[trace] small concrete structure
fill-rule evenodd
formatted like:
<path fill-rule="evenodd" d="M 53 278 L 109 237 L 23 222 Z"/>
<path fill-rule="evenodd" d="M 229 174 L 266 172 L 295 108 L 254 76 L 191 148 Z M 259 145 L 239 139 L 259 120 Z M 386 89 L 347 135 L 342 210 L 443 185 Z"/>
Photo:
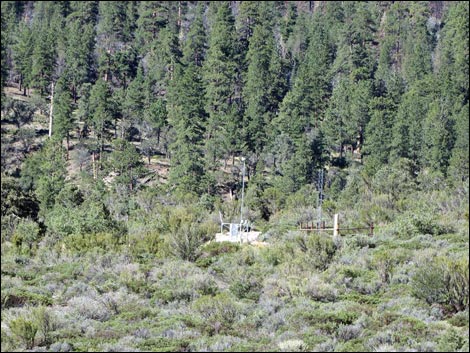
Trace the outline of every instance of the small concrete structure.
<path fill-rule="evenodd" d="M 229 242 L 240 242 L 240 238 L 237 233 L 237 235 L 232 235 L 229 233 L 216 233 L 215 241 L 218 242 L 228 241 Z M 251 243 L 256 241 L 261 232 L 254 231 L 250 231 L 248 232 L 242 232 L 241 235 L 241 242 L 244 243 Z"/>

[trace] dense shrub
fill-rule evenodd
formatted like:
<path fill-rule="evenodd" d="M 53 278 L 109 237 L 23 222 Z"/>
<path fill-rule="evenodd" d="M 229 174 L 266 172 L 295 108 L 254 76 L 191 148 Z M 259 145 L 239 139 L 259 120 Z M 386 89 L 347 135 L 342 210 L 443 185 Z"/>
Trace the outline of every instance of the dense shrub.
<path fill-rule="evenodd" d="M 439 304 L 447 306 L 451 311 L 461 311 L 469 308 L 469 265 L 468 258 L 456 259 L 439 257 L 434 259 L 430 259 L 420 264 L 412 278 L 413 293 L 419 298 L 425 300 L 430 304 Z"/>
<path fill-rule="evenodd" d="M 9 327 L 11 331 L 26 347 L 26 349 L 32 349 L 34 346 L 34 342 L 36 334 L 38 330 L 37 325 L 32 319 L 20 316 L 14 319 L 9 322 Z"/>
<path fill-rule="evenodd" d="M 328 267 L 332 260 L 336 252 L 337 248 L 332 238 L 319 234 L 310 234 L 305 236 L 301 235 L 296 237 L 295 239 L 300 249 L 305 255 L 306 259 L 315 269 L 324 270 Z"/>
<path fill-rule="evenodd" d="M 217 334 L 221 332 L 227 332 L 236 321 L 238 320 L 241 313 L 239 304 L 231 296 L 226 293 L 222 293 L 213 297 L 211 296 L 204 296 L 198 299 L 193 303 L 192 307 L 204 320 L 204 329 L 210 334 Z"/>

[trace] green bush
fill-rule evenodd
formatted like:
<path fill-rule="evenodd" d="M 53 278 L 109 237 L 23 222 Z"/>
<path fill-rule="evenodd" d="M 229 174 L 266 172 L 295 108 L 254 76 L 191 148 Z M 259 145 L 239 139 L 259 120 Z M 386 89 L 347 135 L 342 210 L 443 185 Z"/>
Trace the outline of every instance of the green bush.
<path fill-rule="evenodd" d="M 1 294 L 2 308 L 16 307 L 26 305 L 24 304 L 41 305 L 52 305 L 52 298 L 48 296 L 32 292 L 26 289 L 22 288 L 10 288 L 5 290 L 2 290 Z"/>
<path fill-rule="evenodd" d="M 448 322 L 454 326 L 458 327 L 462 327 L 469 326 L 469 312 L 467 311 L 462 311 L 453 315 L 448 321 Z"/>
<path fill-rule="evenodd" d="M 412 278 L 413 294 L 417 297 L 425 300 L 430 304 L 438 304 L 443 305 L 453 311 L 463 311 L 469 308 L 469 265 L 468 258 L 457 259 L 452 259 L 440 257 L 435 259 L 429 260 L 421 264 Z"/>
<path fill-rule="evenodd" d="M 36 322 L 39 333 L 42 335 L 44 344 L 50 344 L 50 336 L 52 331 L 54 331 L 56 324 L 55 320 L 51 313 L 49 309 L 43 306 L 39 306 L 33 310 L 33 316 Z"/>
<path fill-rule="evenodd" d="M 374 252 L 371 261 L 372 266 L 376 269 L 379 274 L 381 280 L 383 284 L 389 284 L 391 280 L 395 267 L 398 265 L 408 257 L 409 257 L 409 252 L 403 249 L 396 250 L 396 249 L 385 248 L 381 248 Z"/>
<path fill-rule="evenodd" d="M 200 255 L 200 248 L 204 241 L 204 235 L 199 227 L 195 224 L 185 224 L 180 226 L 177 231 L 170 235 L 169 242 L 169 249 L 170 253 L 179 258 L 185 260 L 194 262 Z"/>
<path fill-rule="evenodd" d="M 34 346 L 34 342 L 36 334 L 38 330 L 37 324 L 30 320 L 21 316 L 15 319 L 14 319 L 9 322 L 9 326 L 12 333 L 20 340 L 24 343 L 27 349 L 32 349 Z"/>
<path fill-rule="evenodd" d="M 38 224 L 34 221 L 30 219 L 21 219 L 17 225 L 12 238 L 12 242 L 18 247 L 20 251 L 24 250 L 28 255 L 31 255 L 33 246 L 39 238 L 40 234 L 40 228 Z"/>
<path fill-rule="evenodd" d="M 440 337 L 438 342 L 437 351 L 445 352 L 449 352 L 466 351 L 462 349 L 466 343 L 468 349 L 468 338 L 466 339 L 460 334 L 458 333 L 456 329 L 452 328 L 452 329 L 448 330 L 444 335 Z"/>
<path fill-rule="evenodd" d="M 210 334 L 220 334 L 222 331 L 227 332 L 239 318 L 240 314 L 239 306 L 229 294 L 225 293 L 221 293 L 215 296 L 203 296 L 195 301 L 192 306 L 193 310 L 201 316 L 205 325 L 204 329 Z"/>
<path fill-rule="evenodd" d="M 336 252 L 337 248 L 332 238 L 321 234 L 310 234 L 305 236 L 304 235 L 298 236 L 295 239 L 301 251 L 305 253 L 307 259 L 312 266 L 316 269 L 321 270 L 325 270 L 329 265 L 333 259 Z"/>
<path fill-rule="evenodd" d="M 116 250 L 124 241 L 124 237 L 118 235 L 105 232 L 104 233 L 90 234 L 82 235 L 84 234 L 75 234 L 69 235 L 65 237 L 63 243 L 67 249 L 73 250 L 79 252 L 87 252 L 93 249 L 100 249 L 104 251 Z"/>
<path fill-rule="evenodd" d="M 225 241 L 223 242 L 211 242 L 207 244 L 203 245 L 200 252 L 201 254 L 200 258 L 197 259 L 196 264 L 201 267 L 205 268 L 210 266 L 215 261 L 217 257 L 223 254 L 228 254 L 236 252 L 240 250 L 240 245 L 232 242 Z"/>

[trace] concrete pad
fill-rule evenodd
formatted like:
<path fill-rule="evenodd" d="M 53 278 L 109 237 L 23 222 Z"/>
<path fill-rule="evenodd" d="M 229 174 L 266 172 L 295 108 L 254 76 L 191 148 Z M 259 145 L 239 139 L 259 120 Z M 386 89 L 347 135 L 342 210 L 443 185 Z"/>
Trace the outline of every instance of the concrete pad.
<path fill-rule="evenodd" d="M 218 242 L 228 241 L 229 242 L 239 242 L 239 235 L 235 236 L 229 235 L 231 234 L 227 232 L 225 233 L 216 233 L 216 236 L 215 241 Z M 256 241 L 261 232 L 251 231 L 249 232 L 243 232 L 242 235 L 242 243 L 251 243 Z"/>

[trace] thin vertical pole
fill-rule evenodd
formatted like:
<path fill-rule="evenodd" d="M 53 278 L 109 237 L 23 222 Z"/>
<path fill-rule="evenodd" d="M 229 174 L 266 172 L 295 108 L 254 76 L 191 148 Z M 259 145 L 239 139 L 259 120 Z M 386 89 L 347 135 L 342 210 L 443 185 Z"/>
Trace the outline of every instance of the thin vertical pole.
<path fill-rule="evenodd" d="M 323 169 L 321 169 L 319 173 L 319 183 L 318 190 L 319 188 L 318 205 L 317 228 L 321 228 L 320 227 L 322 220 L 322 209 L 323 189 L 323 178 L 324 180 L 323 173 Z"/>
<path fill-rule="evenodd" d="M 50 105 L 49 122 L 49 138 L 51 138 L 52 132 L 52 128 L 53 112 L 53 108 L 54 90 L 54 82 L 52 82 L 51 85 L 51 101 Z"/>
<path fill-rule="evenodd" d="M 244 192 L 244 187 L 245 169 L 245 159 L 246 158 L 242 157 L 243 164 L 242 173 L 242 195 L 241 199 L 240 216 L 240 226 L 239 230 L 240 244 L 242 241 L 241 234 L 242 230 L 243 216 L 243 210 Z"/>
<path fill-rule="evenodd" d="M 334 216 L 334 223 L 333 236 L 336 237 L 339 235 L 339 216 L 340 215 L 336 214 Z"/>

